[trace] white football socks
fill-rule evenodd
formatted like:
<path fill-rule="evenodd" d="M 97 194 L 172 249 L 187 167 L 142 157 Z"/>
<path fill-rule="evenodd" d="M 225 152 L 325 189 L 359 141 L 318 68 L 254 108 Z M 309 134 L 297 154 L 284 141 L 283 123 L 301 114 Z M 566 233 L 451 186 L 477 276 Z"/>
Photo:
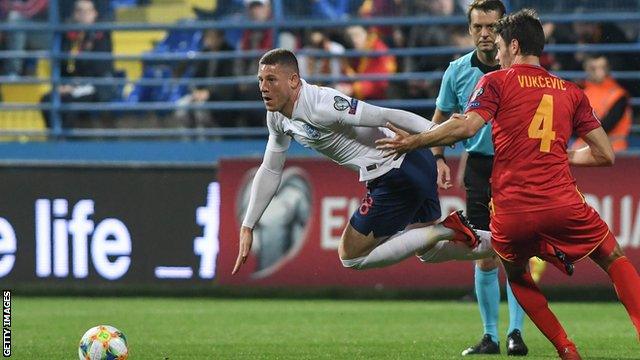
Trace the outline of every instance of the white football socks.
<path fill-rule="evenodd" d="M 428 250 L 439 242 L 450 238 L 454 235 L 454 231 L 439 224 L 435 225 L 403 231 L 393 235 L 376 247 L 367 255 L 362 257 L 351 259 L 341 260 L 344 266 L 360 270 L 387 266 L 401 261 L 417 253 L 421 253 Z"/>
<path fill-rule="evenodd" d="M 481 241 L 479 245 L 473 249 L 462 243 L 454 241 L 442 241 L 438 243 L 431 249 L 418 257 L 422 262 L 429 263 L 436 263 L 454 260 L 475 260 L 489 257 L 495 254 L 491 245 L 491 234 L 489 231 L 477 230 Z"/>

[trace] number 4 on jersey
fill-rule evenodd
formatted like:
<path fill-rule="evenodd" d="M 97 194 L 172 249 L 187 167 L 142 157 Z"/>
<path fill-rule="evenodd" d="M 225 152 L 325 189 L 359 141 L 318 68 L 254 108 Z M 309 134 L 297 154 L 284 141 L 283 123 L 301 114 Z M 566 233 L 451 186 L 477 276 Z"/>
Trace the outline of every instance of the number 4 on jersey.
<path fill-rule="evenodd" d="M 529 138 L 541 140 L 540 149 L 541 152 L 549 152 L 551 147 L 551 141 L 556 139 L 556 134 L 553 130 L 553 95 L 545 94 L 542 98 L 528 129 L 528 134 Z"/>

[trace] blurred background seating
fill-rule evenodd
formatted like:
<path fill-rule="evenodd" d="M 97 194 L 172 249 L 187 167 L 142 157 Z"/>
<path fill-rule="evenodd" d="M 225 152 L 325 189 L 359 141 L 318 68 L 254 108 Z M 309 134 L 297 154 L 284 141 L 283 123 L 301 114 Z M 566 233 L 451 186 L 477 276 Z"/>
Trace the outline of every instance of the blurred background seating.
<path fill-rule="evenodd" d="M 224 127 L 228 136 L 240 137 L 264 133 L 246 129 L 264 127 L 264 113 L 255 79 L 257 59 L 266 50 L 278 46 L 295 50 L 300 54 L 303 74 L 309 81 L 333 86 L 348 94 L 383 105 L 407 109 L 430 117 L 442 72 L 449 62 L 469 50 L 465 13 L 466 0 L 315 0 L 310 3 L 287 0 L 117 0 L 104 1 L 74 0 L 25 1 L 31 8 L 20 7 L 20 2 L 0 0 L 1 16 L 6 20 L 0 27 L 1 35 L 0 130 L 6 133 L 2 139 L 33 139 L 63 139 L 77 128 L 89 128 L 85 136 L 100 138 L 105 135 L 104 129 L 163 129 L 167 135 L 181 138 L 186 127 L 201 139 L 218 134 L 213 129 Z M 548 41 L 543 65 L 561 76 L 580 83 L 587 78 L 582 64 L 590 54 L 601 54 L 608 62 L 611 75 L 627 93 L 631 116 L 629 151 L 638 151 L 640 143 L 640 2 L 628 0 L 595 1 L 581 0 L 556 1 L 507 0 L 510 11 L 532 6 L 541 13 Z M 78 20 L 75 13 L 79 3 L 93 4 L 96 18 L 88 22 Z M 86 40 L 97 35 L 105 38 L 106 45 Z M 94 71 L 69 72 L 77 64 Z"/>

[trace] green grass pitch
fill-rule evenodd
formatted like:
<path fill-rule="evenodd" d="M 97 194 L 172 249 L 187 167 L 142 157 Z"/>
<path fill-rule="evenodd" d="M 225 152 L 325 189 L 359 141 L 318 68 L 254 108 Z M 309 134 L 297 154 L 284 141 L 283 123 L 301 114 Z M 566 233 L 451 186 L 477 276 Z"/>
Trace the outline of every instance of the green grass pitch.
<path fill-rule="evenodd" d="M 77 345 L 84 331 L 97 324 L 110 324 L 125 332 L 129 341 L 130 359 L 340 359 L 457 359 L 462 349 L 480 339 L 482 332 L 478 311 L 474 303 L 424 301 L 269 300 L 180 298 L 58 298 L 14 297 L 12 323 L 13 359 L 77 359 Z M 637 359 L 640 355 L 640 348 L 633 328 L 621 304 L 615 303 L 556 303 L 552 306 L 586 359 Z M 530 349 L 529 359 L 555 359 L 554 349 L 527 318 L 524 336 Z M 503 345 L 508 322 L 506 306 L 503 302 L 499 327 Z M 502 356 L 472 357 L 476 359 L 492 359 L 507 358 L 502 347 Z"/>

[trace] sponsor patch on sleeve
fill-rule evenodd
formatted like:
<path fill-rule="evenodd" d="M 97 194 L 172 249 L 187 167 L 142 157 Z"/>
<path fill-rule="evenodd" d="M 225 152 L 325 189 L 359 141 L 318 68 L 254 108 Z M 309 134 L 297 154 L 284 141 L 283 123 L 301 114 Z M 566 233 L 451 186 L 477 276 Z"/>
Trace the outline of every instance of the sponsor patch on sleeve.
<path fill-rule="evenodd" d="M 478 101 L 473 101 L 469 103 L 467 108 L 469 109 L 476 108 L 480 107 L 480 102 Z"/>
<path fill-rule="evenodd" d="M 348 113 L 352 115 L 356 113 L 357 108 L 358 104 L 358 100 L 354 98 L 352 98 L 351 101 L 349 108 L 349 112 Z"/>

